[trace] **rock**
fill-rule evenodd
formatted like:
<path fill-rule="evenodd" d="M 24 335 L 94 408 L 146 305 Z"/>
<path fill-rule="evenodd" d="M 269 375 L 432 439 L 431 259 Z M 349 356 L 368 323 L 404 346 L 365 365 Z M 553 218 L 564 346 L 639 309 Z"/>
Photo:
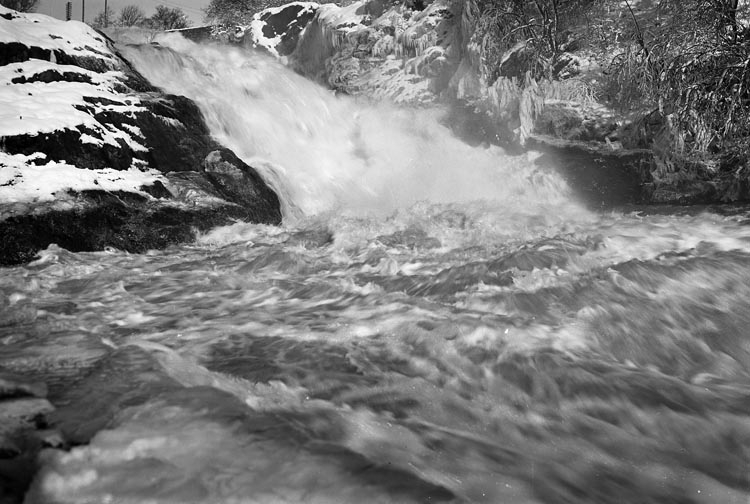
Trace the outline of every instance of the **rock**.
<path fill-rule="evenodd" d="M 46 385 L 3 372 L 0 376 L 0 386 L 5 393 L 11 391 L 10 398 L 0 399 L 0 502 L 22 502 L 25 493 L 37 469 L 36 458 L 42 447 L 52 445 L 59 436 L 47 429 L 47 416 L 54 411 L 54 407 L 44 398 L 29 396 L 46 394 Z M 19 395 L 14 397 L 13 391 Z"/>
<path fill-rule="evenodd" d="M 523 80 L 526 73 L 526 69 L 530 66 L 530 62 L 537 57 L 534 50 L 524 41 L 516 44 L 505 52 L 500 60 L 496 73 L 492 77 L 493 80 L 500 76 L 508 78 L 515 78 Z"/>
<path fill-rule="evenodd" d="M 205 26 L 201 26 L 169 30 L 165 31 L 169 33 L 176 33 L 182 35 L 183 37 L 196 43 L 201 42 L 210 41 L 212 37 L 214 27 L 210 25 Z"/>
<path fill-rule="evenodd" d="M 527 142 L 527 147 L 544 153 L 534 162 L 541 167 L 561 173 L 577 198 L 590 207 L 599 209 L 629 204 L 643 203 L 648 201 L 647 183 L 651 178 L 650 174 L 654 166 L 654 156 L 650 150 L 613 150 L 605 148 L 598 148 L 589 143 L 566 141 L 554 138 L 534 135 Z"/>
<path fill-rule="evenodd" d="M 258 222 L 263 222 L 265 214 L 269 209 L 257 203 L 264 202 L 270 206 L 279 200 L 263 181 L 256 171 L 241 160 L 229 149 L 222 148 L 209 153 L 204 160 L 203 166 L 207 179 L 224 199 L 239 204 L 247 213 L 246 219 Z"/>
<path fill-rule="evenodd" d="M 203 230 L 239 219 L 278 225 L 281 221 L 280 202 L 258 173 L 213 139 L 196 104 L 186 98 L 163 93 L 148 82 L 116 51 L 112 42 L 83 23 L 58 21 L 43 15 L 20 14 L 0 6 L 0 13 L 7 20 L 0 24 L 0 103 L 4 119 L 0 127 L 4 147 L 0 155 L 0 266 L 32 261 L 39 251 L 54 243 L 73 251 L 98 250 L 111 246 L 136 253 L 194 239 L 195 230 Z M 206 159 L 218 152 L 221 159 L 238 169 L 239 177 L 216 171 Z"/>
<path fill-rule="evenodd" d="M 319 4 L 312 2 L 293 2 L 282 6 L 266 9 L 254 15 L 249 31 L 249 40 L 253 47 L 263 48 L 276 56 L 287 56 L 295 50 L 301 33 L 316 14 Z"/>
<path fill-rule="evenodd" d="M 179 388 L 179 384 L 165 373 L 158 360 L 148 352 L 136 346 L 127 346 L 113 352 L 99 361 L 87 377 L 65 391 L 60 399 L 61 406 L 50 416 L 50 423 L 62 432 L 65 438 L 75 444 L 87 444 L 97 431 L 110 427 L 116 416 L 126 408 L 144 403 L 161 391 Z"/>
<path fill-rule="evenodd" d="M 321 5 L 300 36 L 295 51 L 289 56 L 290 64 L 300 73 L 324 82 L 337 91 L 353 95 L 359 94 L 409 105 L 424 105 L 436 102 L 441 92 L 447 88 L 459 62 L 459 53 L 451 20 L 453 15 L 447 1 L 443 0 L 432 2 L 414 2 L 407 7 L 380 0 L 362 0 L 343 7 L 330 4 Z"/>

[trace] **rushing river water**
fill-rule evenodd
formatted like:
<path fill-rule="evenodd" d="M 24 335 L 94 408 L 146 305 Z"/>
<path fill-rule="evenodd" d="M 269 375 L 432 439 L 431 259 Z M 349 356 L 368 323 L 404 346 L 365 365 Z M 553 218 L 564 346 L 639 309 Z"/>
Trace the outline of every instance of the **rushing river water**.
<path fill-rule="evenodd" d="M 574 202 L 556 174 L 538 171 L 526 156 L 510 157 L 497 148 L 470 147 L 453 138 L 430 111 L 406 111 L 366 105 L 333 96 L 267 58 L 171 40 L 172 49 L 131 46 L 126 54 L 153 83 L 197 100 L 217 138 L 259 168 L 284 198 L 285 226 L 278 228 L 240 223 L 212 231 L 193 244 L 137 256 L 117 251 L 73 254 L 52 245 L 37 262 L 1 271 L 0 366 L 46 380 L 56 411 L 52 419 L 74 446 L 69 450 L 46 450 L 27 501 L 43 503 L 423 503 L 427 502 L 544 503 L 747 504 L 750 494 L 750 226 L 746 213 L 593 213 Z"/>

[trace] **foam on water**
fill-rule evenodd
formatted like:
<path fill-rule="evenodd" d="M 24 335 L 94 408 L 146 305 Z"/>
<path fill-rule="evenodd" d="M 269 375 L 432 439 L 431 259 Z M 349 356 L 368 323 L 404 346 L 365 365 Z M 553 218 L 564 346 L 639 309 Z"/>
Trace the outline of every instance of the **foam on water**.
<path fill-rule="evenodd" d="M 567 190 L 554 174 L 535 172 L 532 164 L 493 149 L 467 147 L 434 122 L 434 112 L 395 110 L 335 97 L 263 57 L 168 40 L 170 48 L 128 48 L 128 55 L 155 83 L 197 99 L 215 135 L 264 172 L 287 201 L 286 224 L 281 228 L 241 223 L 207 232 L 196 243 L 140 255 L 115 251 L 73 254 L 52 245 L 36 263 L 3 270 L 0 281 L 0 367 L 46 380 L 57 411 L 51 420 L 75 447 L 44 452 L 27 502 L 218 503 L 402 502 L 744 504 L 750 495 L 750 229 L 746 213 L 685 215 L 593 214 L 566 199 Z"/>
<path fill-rule="evenodd" d="M 384 214 L 426 199 L 434 203 L 461 202 L 485 199 L 503 202 L 506 208 L 524 207 L 531 213 L 541 214 L 540 208 L 548 208 L 559 216 L 582 211 L 569 201 L 565 185 L 555 174 L 539 172 L 525 156 L 507 156 L 498 147 L 480 148 L 468 146 L 452 136 L 436 119 L 437 111 L 400 109 L 384 105 L 365 104 L 346 97 L 336 97 L 329 91 L 292 72 L 267 56 L 232 48 L 197 45 L 178 37 L 163 37 L 159 46 L 128 47 L 124 53 L 148 79 L 170 92 L 187 96 L 199 104 L 214 135 L 262 172 L 267 180 L 275 185 L 286 205 L 286 220 L 301 214 L 307 216 L 334 211 L 360 215 L 368 213 Z"/>

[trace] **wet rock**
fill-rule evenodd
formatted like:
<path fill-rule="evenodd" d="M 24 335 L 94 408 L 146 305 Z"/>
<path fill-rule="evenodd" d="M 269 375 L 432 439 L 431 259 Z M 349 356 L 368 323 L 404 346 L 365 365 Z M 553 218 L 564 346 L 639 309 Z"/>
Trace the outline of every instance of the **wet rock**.
<path fill-rule="evenodd" d="M 265 216 L 279 202 L 276 194 L 271 191 L 256 171 L 241 160 L 229 149 L 222 148 L 209 153 L 203 161 L 203 168 L 207 179 L 224 199 L 236 203 L 248 212 L 247 220 L 252 220 L 258 222 L 264 222 Z"/>
<path fill-rule="evenodd" d="M 642 203 L 647 200 L 646 185 L 651 179 L 651 172 L 654 162 L 653 153 L 647 150 L 613 150 L 582 142 L 565 141 L 549 137 L 535 136 L 527 140 L 528 147 L 539 151 L 544 154 L 535 161 L 538 166 L 561 173 L 577 198 L 592 208 L 608 208 L 627 204 Z"/>
<path fill-rule="evenodd" d="M 272 208 L 273 200 L 267 205 L 244 206 L 222 200 L 196 207 L 152 201 L 133 193 L 115 194 L 104 191 L 85 191 L 69 195 L 73 198 L 73 209 L 44 209 L 43 213 L 12 216 L 0 222 L 0 265 L 10 265 L 30 261 L 37 257 L 39 251 L 54 243 L 73 252 L 79 251 L 102 250 L 107 247 L 139 253 L 193 240 L 197 231 L 205 231 L 215 226 L 228 224 L 237 219 L 252 220 L 274 224 L 280 223 L 280 213 Z"/>
<path fill-rule="evenodd" d="M 196 27 L 192 27 L 181 29 L 165 30 L 170 33 L 178 33 L 187 39 L 197 43 L 203 42 L 211 40 L 212 36 L 213 26 L 200 26 Z"/>
<path fill-rule="evenodd" d="M 42 383 L 32 381 L 18 375 L 2 372 L 0 376 L 0 452 L 0 502 L 21 502 L 26 491 L 37 469 L 36 456 L 43 447 L 62 444 L 60 437 L 52 431 L 46 430 L 48 416 L 54 411 L 54 407 L 43 397 L 33 397 L 46 395 L 46 386 Z"/>
<path fill-rule="evenodd" d="M 209 386 L 169 387 L 159 390 L 151 389 L 147 399 L 134 391 L 139 387 L 146 391 L 148 381 L 154 383 L 158 370 L 151 370 L 150 377 L 139 376 L 144 367 L 138 365 L 137 386 L 121 387 L 127 398 L 120 402 L 121 411 L 108 427 L 91 438 L 88 445 L 73 448 L 69 454 L 50 449 L 42 455 L 42 467 L 27 496 L 27 502 L 53 502 L 67 503 L 156 499 L 173 502 L 218 502 L 240 499 L 267 502 L 283 487 L 286 502 L 332 502 L 342 499 L 347 502 L 456 502 L 455 494 L 443 487 L 414 475 L 407 468 L 392 463 L 375 452 L 371 458 L 347 447 L 349 434 L 345 417 L 329 409 L 316 408 L 301 412 L 254 411 L 242 399 L 222 390 Z"/>
<path fill-rule="evenodd" d="M 143 404 L 159 392 L 179 388 L 178 382 L 168 376 L 156 358 L 146 351 L 136 346 L 129 346 L 117 350 L 100 360 L 87 377 L 63 393 L 59 400 L 60 406 L 50 417 L 51 424 L 62 432 L 67 440 L 75 444 L 87 443 L 99 431 L 110 426 L 117 414 L 129 407 Z"/>

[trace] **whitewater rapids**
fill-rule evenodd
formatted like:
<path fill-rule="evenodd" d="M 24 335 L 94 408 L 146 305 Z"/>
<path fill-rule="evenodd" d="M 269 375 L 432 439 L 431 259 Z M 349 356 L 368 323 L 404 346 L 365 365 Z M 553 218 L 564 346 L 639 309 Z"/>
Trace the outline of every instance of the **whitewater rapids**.
<path fill-rule="evenodd" d="M 750 214 L 742 209 L 682 212 L 590 212 L 571 199 L 569 189 L 556 173 L 538 170 L 528 156 L 509 156 L 497 147 L 469 147 L 436 121 L 437 111 L 409 111 L 337 97 L 263 56 L 166 38 L 160 47 L 128 47 L 125 54 L 152 83 L 197 101 L 214 135 L 262 173 L 283 199 L 285 224 L 280 228 L 239 223 L 205 234 L 194 244 L 138 255 L 121 252 L 72 253 L 51 245 L 35 263 L 6 269 L 1 277 L 0 366 L 45 380 L 57 410 L 53 420 L 74 446 L 44 451 L 27 503 L 424 503 L 748 503 L 750 489 Z"/>

